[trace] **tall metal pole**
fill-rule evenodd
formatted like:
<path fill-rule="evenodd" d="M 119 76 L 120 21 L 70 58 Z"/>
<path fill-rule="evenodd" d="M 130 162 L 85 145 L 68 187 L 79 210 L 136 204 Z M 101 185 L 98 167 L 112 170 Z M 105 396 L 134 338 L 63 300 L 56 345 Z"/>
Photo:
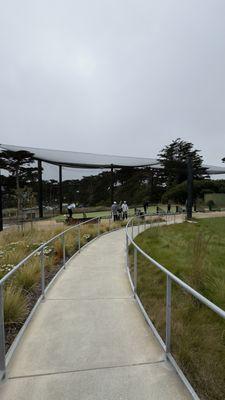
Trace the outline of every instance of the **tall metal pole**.
<path fill-rule="evenodd" d="M 39 218 L 43 218 L 43 193 L 42 176 L 42 161 L 40 160 L 38 160 L 38 196 L 39 214 Z"/>
<path fill-rule="evenodd" d="M 2 176 L 0 171 L 0 231 L 4 230 L 3 229 L 3 213 L 2 206 L 3 208 L 2 201 Z"/>
<path fill-rule="evenodd" d="M 149 172 L 150 172 L 149 176 L 150 174 L 149 185 L 149 199 L 150 203 L 152 200 L 153 186 L 154 180 L 153 175 L 153 171 L 151 168 Z"/>
<path fill-rule="evenodd" d="M 113 165 L 111 165 L 111 183 L 110 187 L 111 191 L 111 204 L 113 203 L 114 199 L 114 172 Z"/>
<path fill-rule="evenodd" d="M 187 219 L 190 220 L 192 219 L 192 214 L 193 196 L 193 171 L 192 160 L 190 156 L 189 155 L 187 162 Z"/>
<path fill-rule="evenodd" d="M 63 166 L 59 165 L 59 205 L 60 213 L 61 215 L 63 210 L 62 205 L 63 200 L 62 185 L 62 167 Z"/>
<path fill-rule="evenodd" d="M 3 287 L 4 286 L 0 285 L 0 381 L 3 381 L 5 377 L 6 364 L 5 361 L 5 335 L 4 316 L 4 300 Z"/>

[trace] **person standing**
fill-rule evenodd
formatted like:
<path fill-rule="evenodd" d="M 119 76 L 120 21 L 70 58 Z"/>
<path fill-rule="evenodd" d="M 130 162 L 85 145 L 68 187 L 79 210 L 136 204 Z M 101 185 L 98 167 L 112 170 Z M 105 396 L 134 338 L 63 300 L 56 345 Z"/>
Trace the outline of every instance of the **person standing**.
<path fill-rule="evenodd" d="M 122 215 L 123 213 L 122 208 L 122 204 L 123 204 L 121 200 L 120 203 L 118 205 L 117 216 L 118 214 L 118 220 L 122 220 Z"/>
<path fill-rule="evenodd" d="M 122 205 L 122 214 L 123 220 L 128 218 L 128 209 L 129 209 L 127 204 L 125 200 Z"/>
<path fill-rule="evenodd" d="M 75 203 L 70 203 L 72 204 L 69 204 L 67 208 L 68 212 L 69 218 L 72 218 L 72 215 L 73 211 L 71 210 L 75 209 L 76 206 Z"/>
<path fill-rule="evenodd" d="M 144 213 L 147 214 L 148 204 L 149 206 L 148 201 L 145 201 L 143 205 L 144 209 Z"/>
<path fill-rule="evenodd" d="M 118 207 L 117 203 L 115 200 L 111 207 L 112 215 L 114 221 L 117 221 Z"/>

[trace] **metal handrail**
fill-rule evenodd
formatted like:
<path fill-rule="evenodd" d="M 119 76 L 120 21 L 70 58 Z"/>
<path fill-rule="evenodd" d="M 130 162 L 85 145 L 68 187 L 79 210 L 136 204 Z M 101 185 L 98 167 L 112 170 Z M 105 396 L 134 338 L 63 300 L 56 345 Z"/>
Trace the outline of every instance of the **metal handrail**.
<path fill-rule="evenodd" d="M 0 279 L 0 381 L 5 380 L 6 366 L 5 341 L 4 310 L 4 290 L 3 290 L 5 282 L 28 261 L 39 252 L 40 257 L 41 281 L 41 295 L 38 299 L 26 321 L 24 325 L 27 326 L 27 325 L 41 300 L 45 298 L 45 293 L 47 289 L 45 286 L 45 275 L 44 250 L 49 244 L 58 239 L 62 238 L 63 258 L 62 256 L 63 261 L 62 266 L 59 272 L 65 267 L 66 263 L 66 245 L 65 234 L 70 231 L 74 229 L 78 230 L 78 253 L 81 249 L 80 230 L 81 226 L 89 223 L 95 221 L 97 222 L 97 232 L 96 237 L 98 237 L 100 233 L 100 217 L 95 217 L 66 229 L 53 237 L 41 245 L 22 260 L 10 271 Z M 14 347 L 14 341 L 11 347 L 13 347 L 13 351 L 10 350 L 11 356 L 17 345 L 25 329 L 21 328 L 22 334 L 18 334 L 15 339 L 16 344 Z M 51 283 L 54 279 L 54 276 L 51 281 Z"/>
<path fill-rule="evenodd" d="M 170 350 L 171 344 L 171 312 L 172 304 L 171 300 L 172 296 L 172 281 L 179 285 L 183 289 L 209 308 L 225 320 L 225 311 L 216 305 L 198 292 L 175 275 L 146 253 L 135 243 L 133 236 L 134 221 L 139 217 L 133 217 L 128 220 L 126 227 L 126 250 L 127 270 L 134 295 L 142 311 L 147 322 L 166 353 L 167 358 L 172 364 L 185 385 L 189 391 L 193 399 L 200 400 L 189 382 L 179 367 L 172 355 Z M 138 252 L 165 274 L 167 278 L 166 287 L 166 338 L 165 344 L 159 333 L 148 316 L 140 299 L 137 293 L 138 260 L 137 255 Z M 134 247 L 134 278 L 132 282 L 129 268 L 129 241 Z M 138 222 L 138 235 L 140 231 L 139 227 L 140 221 Z M 146 219 L 144 225 L 144 230 L 146 227 Z M 129 228 L 131 228 L 131 235 L 129 232 Z M 175 214 L 173 223 L 175 223 Z"/>
<path fill-rule="evenodd" d="M 137 245 L 129 234 L 128 231 L 129 225 L 128 227 L 129 222 L 134 218 L 132 217 L 128 222 L 127 226 L 126 227 L 126 234 L 128 237 L 130 241 L 138 251 L 154 265 L 180 286 L 186 291 L 188 292 L 196 298 L 201 302 L 218 314 L 220 316 L 225 319 L 225 311 L 223 310 L 198 292 L 179 278 L 163 266 L 150 256 L 147 254 Z"/>
<path fill-rule="evenodd" d="M 53 241 L 58 239 L 70 230 L 79 228 L 80 226 L 88 223 L 94 220 L 99 220 L 99 217 L 95 217 L 91 219 L 83 222 L 79 224 L 73 226 L 63 231 L 51 238 L 49 240 L 42 244 L 36 249 L 32 252 L 26 257 L 22 260 L 10 271 L 0 279 L 0 286 L 23 265 L 31 258 L 37 253 L 41 251 L 46 247 Z"/>

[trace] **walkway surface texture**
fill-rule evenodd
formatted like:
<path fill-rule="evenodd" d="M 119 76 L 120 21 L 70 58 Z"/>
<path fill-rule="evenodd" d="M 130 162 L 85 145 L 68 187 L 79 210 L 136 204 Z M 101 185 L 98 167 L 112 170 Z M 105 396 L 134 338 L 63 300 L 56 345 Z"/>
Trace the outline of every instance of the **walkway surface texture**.
<path fill-rule="evenodd" d="M 87 247 L 67 264 L 68 266 L 49 291 L 45 301 L 40 305 L 19 346 L 9 368 L 9 379 L 0 388 L 0 396 L 1 400 L 111 400 L 185 400 L 191 398 L 176 373 L 166 360 L 163 352 L 148 327 L 132 295 L 125 269 L 125 231 L 121 230 L 101 237 Z"/>

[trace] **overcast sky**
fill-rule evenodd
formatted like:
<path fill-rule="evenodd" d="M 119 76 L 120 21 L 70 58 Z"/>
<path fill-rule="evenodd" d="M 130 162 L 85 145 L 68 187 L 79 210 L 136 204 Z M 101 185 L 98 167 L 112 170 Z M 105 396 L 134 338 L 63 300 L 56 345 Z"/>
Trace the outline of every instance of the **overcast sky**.
<path fill-rule="evenodd" d="M 0 143 L 69 150 L 148 157 L 155 157 L 162 147 L 178 137 L 193 142 L 196 148 L 201 149 L 206 164 L 221 165 L 221 158 L 225 156 L 225 0 L 219 0 L 20 0 L 2 0 L 0 11 Z"/>

